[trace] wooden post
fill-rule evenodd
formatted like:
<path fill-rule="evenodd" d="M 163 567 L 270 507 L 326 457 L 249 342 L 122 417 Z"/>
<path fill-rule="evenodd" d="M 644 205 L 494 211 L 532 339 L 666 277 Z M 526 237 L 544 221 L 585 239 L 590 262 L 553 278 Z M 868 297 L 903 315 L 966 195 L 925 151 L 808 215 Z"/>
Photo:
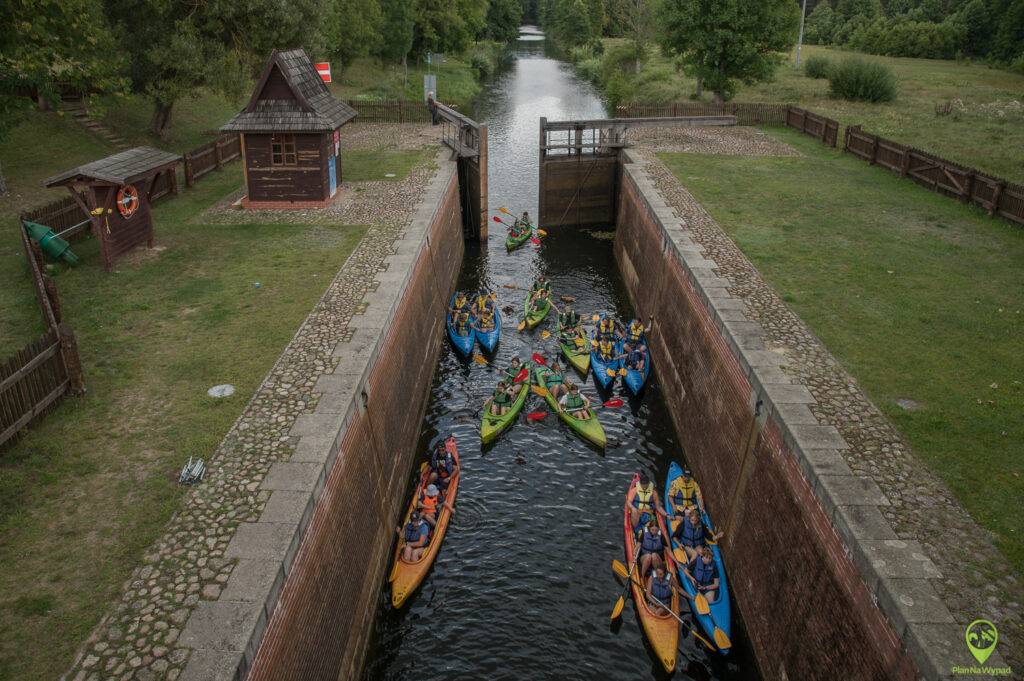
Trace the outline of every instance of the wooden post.
<path fill-rule="evenodd" d="M 962 202 L 967 203 L 971 202 L 973 194 L 975 174 L 972 170 L 965 179 L 960 198 Z"/>
<path fill-rule="evenodd" d="M 215 166 L 219 171 L 222 167 L 223 162 L 222 159 L 222 150 L 220 142 L 220 139 L 216 139 L 213 144 L 214 148 Z"/>
<path fill-rule="evenodd" d="M 189 188 L 193 187 L 195 183 L 194 170 L 190 152 L 184 155 L 184 170 L 186 187 Z"/>
<path fill-rule="evenodd" d="M 872 135 L 872 149 L 870 158 L 869 162 L 871 165 L 875 165 L 877 161 L 877 157 L 879 146 L 879 137 L 876 135 Z"/>
<path fill-rule="evenodd" d="M 901 177 L 905 177 L 908 175 L 910 167 L 910 160 L 911 156 L 909 148 L 903 145 L 902 152 L 900 172 Z"/>
<path fill-rule="evenodd" d="M 69 326 L 62 322 L 57 327 L 61 348 L 61 352 L 69 379 L 69 388 L 72 393 L 80 395 L 86 391 L 81 363 L 74 334 Z"/>
<path fill-rule="evenodd" d="M 1006 184 L 1005 181 L 999 181 L 996 185 L 993 193 L 993 197 L 988 212 L 988 216 L 993 216 L 998 212 L 1000 199 Z"/>
<path fill-rule="evenodd" d="M 176 166 L 168 171 L 170 186 L 170 190 L 172 194 L 177 195 L 179 194 L 179 190 L 177 178 Z"/>

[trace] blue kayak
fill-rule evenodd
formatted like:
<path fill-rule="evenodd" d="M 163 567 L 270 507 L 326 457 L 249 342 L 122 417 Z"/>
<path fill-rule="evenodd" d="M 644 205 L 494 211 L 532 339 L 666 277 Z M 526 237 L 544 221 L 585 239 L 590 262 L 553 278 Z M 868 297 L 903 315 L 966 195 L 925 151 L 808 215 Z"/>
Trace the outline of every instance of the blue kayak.
<path fill-rule="evenodd" d="M 601 387 L 605 388 L 614 383 L 617 372 L 621 365 L 621 360 L 615 359 L 610 362 L 606 362 L 601 359 L 595 347 L 591 352 L 591 364 L 596 380 Z M 619 345 L 615 345 L 616 353 Z M 613 372 L 613 375 L 609 375 L 609 371 Z"/>
<path fill-rule="evenodd" d="M 720 654 L 727 655 L 731 647 L 731 619 L 727 576 L 718 544 L 711 544 L 715 562 L 718 568 L 720 585 L 714 601 L 709 601 L 709 615 L 699 615 L 691 600 L 693 616 L 705 633 L 708 641 L 713 643 Z M 675 462 L 671 462 L 666 481 L 663 499 L 666 511 L 673 516 L 669 491 L 673 481 L 682 475 L 682 468 Z M 682 588 L 693 598 L 697 592 L 696 588 L 680 567 L 678 574 Z M 699 506 L 706 530 L 709 534 L 714 532 L 713 526 L 704 508 Z M 715 629 L 719 629 L 725 634 L 724 639 L 720 637 L 722 644 L 716 642 Z M 672 550 L 682 547 L 676 540 L 672 539 Z M 686 522 L 672 518 L 671 524 L 674 529 L 677 522 Z"/>
<path fill-rule="evenodd" d="M 475 330 L 475 336 L 484 350 L 488 352 L 493 352 L 500 338 L 501 326 L 501 313 L 495 304 L 494 311 L 494 316 L 495 324 L 493 330 L 486 332 Z"/>
<path fill-rule="evenodd" d="M 639 371 L 626 367 L 627 372 L 624 378 L 624 382 L 631 395 L 638 396 L 646 383 L 650 373 L 651 355 L 649 348 L 644 351 L 645 359 L 643 371 Z M 640 341 L 642 345 L 647 346 L 647 342 L 646 335 L 642 335 Z"/>
<path fill-rule="evenodd" d="M 453 319 L 451 314 L 449 313 L 446 320 L 447 333 L 452 343 L 456 349 L 463 357 L 468 358 L 472 352 L 476 339 L 475 332 L 471 329 L 467 335 L 460 335 L 456 330 Z M 452 295 L 449 307 L 454 307 L 455 294 Z M 470 323 L 473 321 L 471 316 Z"/>

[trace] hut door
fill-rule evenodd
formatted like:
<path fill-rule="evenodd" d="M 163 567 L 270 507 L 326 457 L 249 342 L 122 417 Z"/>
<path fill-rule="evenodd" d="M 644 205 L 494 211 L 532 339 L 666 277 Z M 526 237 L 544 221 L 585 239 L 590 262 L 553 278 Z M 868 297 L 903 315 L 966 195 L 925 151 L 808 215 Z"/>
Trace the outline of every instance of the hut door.
<path fill-rule="evenodd" d="M 337 175 L 336 171 L 337 167 L 337 156 L 330 156 L 328 163 L 329 185 L 329 194 L 332 198 L 336 194 L 337 186 Z"/>

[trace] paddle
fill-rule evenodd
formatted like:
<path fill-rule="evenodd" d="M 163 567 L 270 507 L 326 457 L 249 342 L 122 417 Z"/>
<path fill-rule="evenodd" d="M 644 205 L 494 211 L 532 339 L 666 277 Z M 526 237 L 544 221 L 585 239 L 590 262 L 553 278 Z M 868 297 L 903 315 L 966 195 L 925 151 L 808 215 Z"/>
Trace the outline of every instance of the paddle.
<path fill-rule="evenodd" d="M 546 361 L 543 356 L 537 353 L 533 353 L 531 358 L 535 362 L 544 366 L 547 366 Z"/>
<path fill-rule="evenodd" d="M 619 568 L 621 568 L 626 580 L 623 590 L 614 605 L 611 615 L 611 620 L 615 620 L 620 616 L 624 606 L 624 601 L 625 595 L 629 587 L 633 572 L 636 567 L 641 546 L 638 543 L 631 562 L 631 568 L 627 572 L 625 568 L 618 560 L 613 560 L 612 565 L 615 572 L 619 575 Z"/>
<path fill-rule="evenodd" d="M 618 375 L 623 377 L 627 375 L 629 371 L 625 368 L 620 368 L 618 371 Z"/>
<path fill-rule="evenodd" d="M 520 383 L 528 377 L 529 373 L 527 368 L 523 367 L 519 373 L 515 377 L 513 380 L 513 383 Z"/>
<path fill-rule="evenodd" d="M 539 238 L 535 237 L 530 237 L 530 242 L 535 245 L 539 245 L 541 242 Z"/>
<path fill-rule="evenodd" d="M 535 233 L 542 237 L 547 236 L 547 232 L 544 230 L 539 228 L 535 228 Z"/>
<path fill-rule="evenodd" d="M 611 408 L 615 408 L 620 407 L 624 405 L 624 401 L 618 398 L 613 398 L 603 403 L 600 407 Z"/>
<path fill-rule="evenodd" d="M 694 601 L 697 613 L 701 615 L 708 615 L 710 611 L 709 605 L 705 596 L 699 592 L 693 597 L 691 597 Z M 672 554 L 678 564 L 686 565 L 690 562 L 684 550 L 680 547 L 676 547 L 673 551 Z"/>
<path fill-rule="evenodd" d="M 549 391 L 545 387 L 541 386 L 533 385 L 535 386 L 531 386 L 531 390 L 537 395 L 542 397 L 546 397 L 549 395 Z"/>
<path fill-rule="evenodd" d="M 533 422 L 543 420 L 548 414 L 548 412 L 533 412 L 526 415 L 529 422 Z"/>
<path fill-rule="evenodd" d="M 541 335 L 542 339 L 546 339 L 550 337 L 551 336 L 551 332 L 549 330 L 545 329 L 546 330 L 542 330 Z"/>
<path fill-rule="evenodd" d="M 655 602 L 668 612 L 697 638 L 711 650 L 715 650 L 714 646 L 696 631 L 692 628 L 679 616 L 675 613 L 665 604 L 647 590 L 642 583 L 639 583 L 641 590 Z M 728 638 L 722 630 L 716 626 L 714 635 L 717 644 L 720 640 L 723 645 L 719 645 L 719 649 L 725 649 L 731 647 L 731 643 Z M 629 584 L 630 574 L 626 572 L 625 566 L 616 560 L 613 560 L 613 569 L 617 575 L 627 580 L 627 588 Z M 671 587 L 678 593 L 687 594 L 676 587 Z"/>
<path fill-rule="evenodd" d="M 481 365 L 486 365 L 488 360 L 479 353 L 474 353 L 472 356 L 473 361 Z"/>
<path fill-rule="evenodd" d="M 522 332 L 525 328 L 526 324 L 526 320 L 524 318 L 517 326 L 517 330 Z"/>

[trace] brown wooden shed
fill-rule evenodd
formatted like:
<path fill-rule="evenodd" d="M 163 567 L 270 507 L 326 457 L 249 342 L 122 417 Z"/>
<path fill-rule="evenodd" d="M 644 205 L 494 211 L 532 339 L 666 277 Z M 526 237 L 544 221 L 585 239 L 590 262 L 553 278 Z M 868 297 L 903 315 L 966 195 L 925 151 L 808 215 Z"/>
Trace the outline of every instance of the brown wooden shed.
<path fill-rule="evenodd" d="M 146 147 L 137 147 L 74 168 L 44 180 L 45 187 L 65 186 L 88 217 L 91 229 L 100 245 L 104 268 L 110 272 L 115 260 L 134 248 L 144 243 L 150 248 L 153 244 L 153 228 L 150 206 L 158 185 L 157 178 L 162 176 L 170 186 L 170 190 L 176 192 L 175 166 L 183 159 L 180 155 Z"/>
<path fill-rule="evenodd" d="M 334 198 L 342 178 L 340 151 L 340 128 L 357 115 L 352 108 L 332 96 L 304 49 L 273 52 L 246 107 L 220 129 L 225 132 L 241 134 L 247 193 L 242 205 L 255 208 L 323 207 Z"/>

